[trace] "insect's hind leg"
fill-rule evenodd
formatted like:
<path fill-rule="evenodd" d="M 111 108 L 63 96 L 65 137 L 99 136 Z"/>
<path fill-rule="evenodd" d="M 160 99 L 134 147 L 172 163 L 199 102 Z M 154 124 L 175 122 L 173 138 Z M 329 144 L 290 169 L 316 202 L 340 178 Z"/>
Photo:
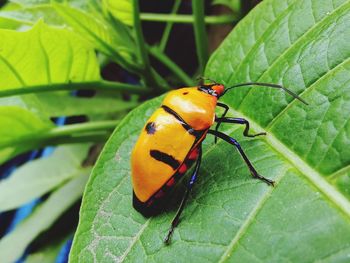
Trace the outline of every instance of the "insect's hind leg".
<path fill-rule="evenodd" d="M 221 118 L 217 118 L 214 120 L 218 123 L 217 126 L 222 123 L 229 123 L 240 124 L 245 125 L 245 130 L 244 128 L 243 135 L 246 137 L 254 137 L 264 135 L 267 133 L 263 132 L 255 134 L 249 134 L 250 126 L 249 122 L 246 119 L 242 118 L 224 117 L 219 117 Z M 214 130 L 217 131 L 217 129 Z"/>
<path fill-rule="evenodd" d="M 208 130 L 208 134 L 211 134 L 224 140 L 232 145 L 234 145 L 237 149 L 244 160 L 249 169 L 251 174 L 252 174 L 253 178 L 259 179 L 259 180 L 263 181 L 269 185 L 274 185 L 274 181 L 264 177 L 259 174 L 253 166 L 238 142 L 233 138 L 221 132 L 213 130 Z"/>
<path fill-rule="evenodd" d="M 181 214 L 185 206 L 186 202 L 188 199 L 190 193 L 197 178 L 201 162 L 202 154 L 202 150 L 200 145 L 199 147 L 199 153 L 198 157 L 194 171 L 191 176 L 189 181 L 187 187 L 185 194 L 183 198 L 176 214 L 171 223 L 171 226 L 165 239 L 164 238 L 164 242 L 166 245 L 170 244 L 171 237 L 176 226 L 178 225 Z"/>

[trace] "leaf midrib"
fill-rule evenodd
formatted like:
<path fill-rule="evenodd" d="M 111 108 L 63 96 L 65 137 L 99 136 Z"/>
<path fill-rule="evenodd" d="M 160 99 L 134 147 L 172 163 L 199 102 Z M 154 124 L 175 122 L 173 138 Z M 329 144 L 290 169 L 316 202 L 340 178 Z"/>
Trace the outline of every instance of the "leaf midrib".
<path fill-rule="evenodd" d="M 269 187 L 269 188 L 264 194 L 254 207 L 251 212 L 248 216 L 245 221 L 241 226 L 223 254 L 219 261 L 218 260 L 219 263 L 223 262 L 227 259 L 228 259 L 234 248 L 245 233 L 251 224 L 254 220 L 254 219 L 261 210 L 264 205 L 271 195 L 274 189 L 274 187 Z M 288 168 L 284 168 L 286 169 L 282 172 L 280 176 L 274 179 L 275 183 L 275 188 L 287 172 Z"/>
<path fill-rule="evenodd" d="M 293 152 L 278 140 L 273 133 L 268 133 L 265 139 L 266 143 L 271 147 L 273 151 L 284 157 L 284 158 L 291 166 L 295 168 L 314 186 L 328 199 L 328 201 L 338 208 L 350 222 L 350 202 L 331 185 L 316 171 L 301 159 Z M 263 207 L 266 202 L 269 198 L 274 188 L 270 188 L 261 198 L 238 231 L 232 241 L 228 246 L 226 251 L 223 254 L 219 261 L 220 262 L 224 262 L 229 257 L 236 246 L 254 220 L 253 220 Z M 229 112 L 236 116 L 242 117 L 248 120 L 253 131 L 261 131 L 264 129 L 253 121 L 249 119 L 241 113 L 230 108 Z M 276 185 L 283 179 L 289 169 L 287 168 L 282 174 L 282 175 L 276 179 Z"/>
<path fill-rule="evenodd" d="M 264 139 L 269 146 L 277 153 L 281 156 L 284 156 L 284 159 L 294 167 L 311 183 L 318 189 L 328 198 L 330 202 L 334 204 L 347 218 L 350 222 L 350 202 L 341 194 L 335 189 L 333 185 L 326 181 L 323 176 L 310 166 L 303 160 L 299 156 L 280 141 L 277 138 L 273 133 L 268 133 Z M 252 129 L 256 131 L 263 131 L 264 129 L 255 122 L 244 115 L 240 112 L 230 109 L 229 113 L 230 112 L 235 116 L 239 116 L 248 120 Z"/>

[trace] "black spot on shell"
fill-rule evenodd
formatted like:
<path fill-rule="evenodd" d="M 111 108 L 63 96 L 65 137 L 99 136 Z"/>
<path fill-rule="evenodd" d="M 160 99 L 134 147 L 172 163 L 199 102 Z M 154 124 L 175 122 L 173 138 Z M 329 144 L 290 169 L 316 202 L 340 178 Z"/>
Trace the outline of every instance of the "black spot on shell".
<path fill-rule="evenodd" d="M 156 126 L 154 122 L 150 122 L 146 125 L 145 129 L 148 135 L 149 134 L 154 134 L 156 131 Z"/>
<path fill-rule="evenodd" d="M 186 95 L 190 92 L 184 92 L 181 94 Z"/>

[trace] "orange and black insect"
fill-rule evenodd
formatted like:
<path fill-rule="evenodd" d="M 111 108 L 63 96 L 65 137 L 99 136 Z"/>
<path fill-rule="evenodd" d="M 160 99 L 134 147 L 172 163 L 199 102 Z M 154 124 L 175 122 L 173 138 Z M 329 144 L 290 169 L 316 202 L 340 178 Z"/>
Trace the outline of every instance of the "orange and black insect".
<path fill-rule="evenodd" d="M 190 192 L 197 178 L 201 162 L 202 149 L 201 144 L 208 134 L 214 135 L 215 139 L 220 138 L 234 146 L 238 151 L 247 165 L 252 176 L 272 186 L 273 181 L 260 175 L 255 169 L 238 142 L 234 139 L 218 130 L 221 123 L 228 123 L 245 125 L 244 136 L 253 137 L 266 134 L 265 133 L 249 134 L 249 122 L 242 118 L 226 117 L 229 108 L 226 104 L 218 102 L 218 99 L 231 89 L 243 86 L 257 86 L 278 88 L 283 90 L 306 104 L 298 95 L 280 85 L 267 83 L 244 83 L 235 85 L 226 89 L 223 84 L 214 83 L 178 89 L 170 92 L 166 95 L 160 108 L 156 110 L 146 123 L 133 150 L 131 159 L 133 192 L 133 207 L 146 217 L 159 213 L 168 197 L 169 191 L 184 174 L 192 164 L 197 163 L 187 185 L 187 189 L 164 242 L 168 244 L 175 227 L 176 227 Z M 215 107 L 221 107 L 225 110 L 219 118 L 215 114 Z M 213 123 L 217 123 L 215 129 L 210 129 Z"/>

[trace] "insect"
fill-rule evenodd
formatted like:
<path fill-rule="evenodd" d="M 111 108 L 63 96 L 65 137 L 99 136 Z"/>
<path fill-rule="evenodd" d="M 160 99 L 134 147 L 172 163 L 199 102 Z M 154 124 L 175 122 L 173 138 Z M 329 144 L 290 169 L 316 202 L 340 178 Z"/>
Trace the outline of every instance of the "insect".
<path fill-rule="evenodd" d="M 202 158 L 202 149 L 201 144 L 208 134 L 215 135 L 215 142 L 219 138 L 234 146 L 242 157 L 253 177 L 273 186 L 274 181 L 264 177 L 258 173 L 237 141 L 233 138 L 223 133 L 218 130 L 221 123 L 228 123 L 245 125 L 243 135 L 247 137 L 253 137 L 266 134 L 265 133 L 249 134 L 250 125 L 248 121 L 242 118 L 226 117 L 229 107 L 217 100 L 230 90 L 239 87 L 255 86 L 277 88 L 283 90 L 306 104 L 304 100 L 288 89 L 280 85 L 267 83 L 242 83 L 226 88 L 221 84 L 214 82 L 210 84 L 202 84 L 195 87 L 190 87 L 173 90 L 166 95 L 160 108 L 156 110 L 146 123 L 133 150 L 131 159 L 133 192 L 133 205 L 136 210 L 147 217 L 154 215 L 160 212 L 166 201 L 170 191 L 176 183 L 185 173 L 194 162 L 196 164 L 187 184 L 187 188 L 177 212 L 171 223 L 167 236 L 164 240 L 165 244 L 169 244 L 173 231 L 179 222 L 180 216 L 199 173 Z M 224 109 L 222 116 L 218 117 L 215 113 L 216 106 Z M 216 123 L 215 129 L 210 128 Z"/>

